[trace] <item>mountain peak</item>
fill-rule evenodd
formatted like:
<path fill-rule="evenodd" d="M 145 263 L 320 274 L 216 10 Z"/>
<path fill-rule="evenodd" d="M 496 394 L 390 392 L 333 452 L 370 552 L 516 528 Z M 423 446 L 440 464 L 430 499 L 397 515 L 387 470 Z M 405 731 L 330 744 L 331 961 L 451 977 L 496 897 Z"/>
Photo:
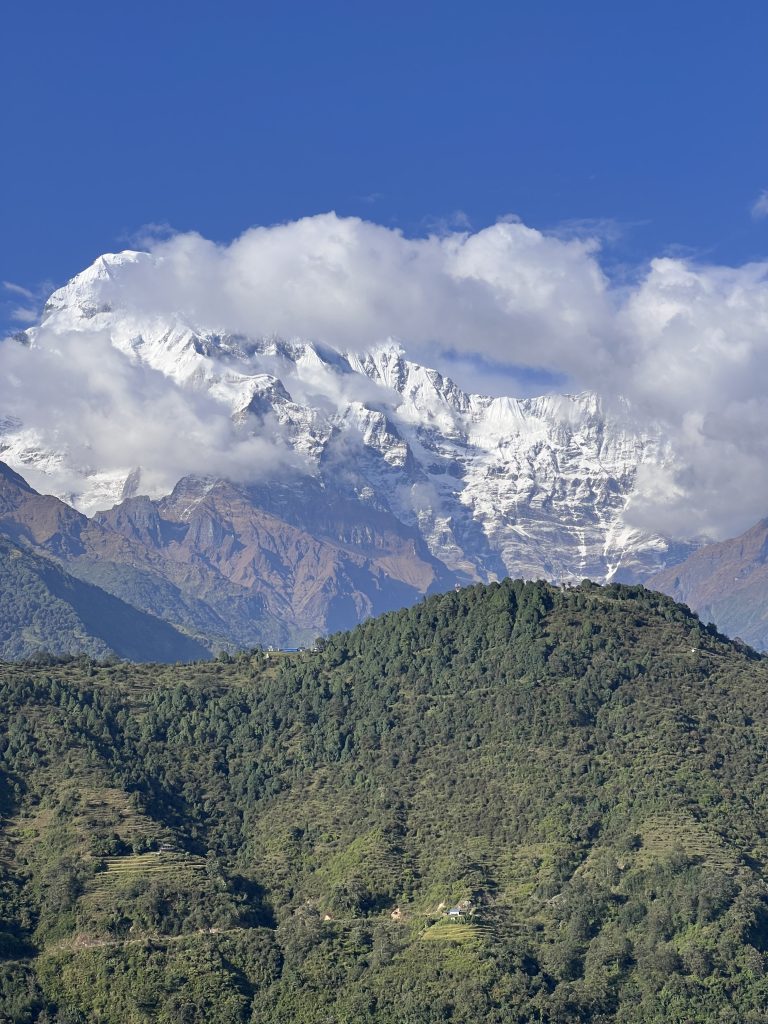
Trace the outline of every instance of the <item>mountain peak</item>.
<path fill-rule="evenodd" d="M 24 478 L 5 463 L 0 460 L 0 478 L 5 484 L 9 484 L 13 487 L 32 494 L 33 490 Z"/>
<path fill-rule="evenodd" d="M 100 256 L 87 268 L 51 294 L 43 310 L 43 323 L 54 318 L 64 316 L 69 324 L 83 319 L 89 320 L 101 313 L 111 313 L 120 290 L 114 286 L 122 269 L 128 266 L 152 262 L 154 258 L 149 253 L 129 250 L 116 253 L 107 253 Z"/>
<path fill-rule="evenodd" d="M 155 500 L 170 492 L 182 477 L 228 477 L 254 485 L 284 478 L 286 466 L 310 488 L 312 478 L 370 508 L 384 508 L 408 529 L 417 531 L 433 557 L 462 578 L 486 580 L 505 574 L 550 578 L 638 578 L 664 565 L 672 546 L 664 537 L 628 527 L 623 514 L 635 491 L 638 466 L 666 458 L 657 431 L 636 429 L 619 406 L 609 412 L 598 395 L 590 392 L 519 399 L 468 394 L 440 371 L 409 359 L 398 339 L 390 338 L 364 352 L 341 351 L 308 338 L 253 334 L 210 323 L 217 316 L 204 306 L 161 313 L 141 291 L 173 307 L 174 295 L 165 293 L 159 256 L 129 250 L 104 256 L 52 296 L 44 324 L 30 330 L 33 345 L 40 330 L 71 335 L 71 345 L 87 345 L 92 338 L 115 349 L 114 372 L 120 378 L 122 358 L 126 360 L 125 379 L 150 386 L 163 432 L 172 435 L 177 419 L 184 436 L 161 436 L 155 465 L 153 450 L 122 453 L 120 443 L 104 448 L 96 439 L 77 437 L 62 445 L 63 428 L 50 429 L 47 417 L 30 410 L 27 424 L 5 418 L 0 425 L 0 449 L 12 463 L 52 474 L 50 488 L 90 513 L 136 491 L 140 483 L 132 468 L 141 463 L 141 486 Z M 121 379 L 107 392 L 121 400 Z M 81 468 L 68 451 L 80 451 Z M 135 397 L 131 392 L 124 402 L 131 409 Z M 142 416 L 153 414 L 139 401 Z"/>

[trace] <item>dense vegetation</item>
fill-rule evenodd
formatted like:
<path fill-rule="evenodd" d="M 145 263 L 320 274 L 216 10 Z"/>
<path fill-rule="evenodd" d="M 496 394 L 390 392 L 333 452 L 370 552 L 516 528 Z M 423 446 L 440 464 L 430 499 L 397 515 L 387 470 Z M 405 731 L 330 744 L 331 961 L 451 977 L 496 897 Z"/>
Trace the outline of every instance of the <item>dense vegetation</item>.
<path fill-rule="evenodd" d="M 328 639 L 317 653 L 268 658 L 257 653 L 184 666 L 99 665 L 86 659 L 2 667 L 0 900 L 0 1020 L 16 1022 L 362 1022 L 570 1022 L 759 1024 L 768 1021 L 768 835 L 768 661 L 718 635 L 678 604 L 637 587 L 583 585 L 569 590 L 508 581 L 433 598 Z M 456 903 L 465 911 L 457 921 L 443 913 Z"/>
<path fill-rule="evenodd" d="M 98 587 L 70 575 L 56 562 L 18 545 L 0 533 L 0 657 L 8 659 L 24 658 L 44 650 L 57 654 L 86 653 L 93 657 L 117 656 L 137 660 L 170 662 L 207 656 L 208 652 L 203 645 L 155 616 L 145 613 Z"/>

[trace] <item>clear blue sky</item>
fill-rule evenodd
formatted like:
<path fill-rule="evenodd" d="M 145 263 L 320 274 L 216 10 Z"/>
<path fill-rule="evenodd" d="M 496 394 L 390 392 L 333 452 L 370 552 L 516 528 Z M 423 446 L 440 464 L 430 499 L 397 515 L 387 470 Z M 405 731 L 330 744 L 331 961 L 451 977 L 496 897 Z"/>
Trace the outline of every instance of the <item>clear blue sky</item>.
<path fill-rule="evenodd" d="M 527 0 L 523 2 L 343 2 L 336 0 L 201 3 L 11 0 L 3 9 L 0 69 L 3 155 L 0 165 L 0 277 L 35 291 L 44 281 L 59 284 L 104 251 L 126 247 L 142 225 L 153 222 L 227 241 L 248 227 L 333 209 L 420 234 L 459 211 L 477 228 L 509 212 L 542 229 L 573 220 L 615 220 L 624 230 L 607 259 L 632 264 L 677 245 L 713 261 L 736 263 L 768 256 L 768 218 L 754 219 L 749 210 L 768 182 L 768 3 L 691 0 Z M 23 296 L 7 293 L 2 321 Z"/>

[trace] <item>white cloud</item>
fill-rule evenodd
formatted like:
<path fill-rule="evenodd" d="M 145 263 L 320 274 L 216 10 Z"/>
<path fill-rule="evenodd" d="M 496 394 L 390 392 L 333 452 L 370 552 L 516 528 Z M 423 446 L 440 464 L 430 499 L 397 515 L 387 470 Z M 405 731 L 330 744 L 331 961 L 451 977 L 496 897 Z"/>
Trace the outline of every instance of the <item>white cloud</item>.
<path fill-rule="evenodd" d="M 454 230 L 415 239 L 374 223 L 329 214 L 250 230 L 228 245 L 218 245 L 192 233 L 151 241 L 155 259 L 127 264 L 102 286 L 113 306 L 164 318 L 179 313 L 203 328 L 255 336 L 304 337 L 340 349 L 363 350 L 388 338 L 397 338 L 412 356 L 443 369 L 447 363 L 477 385 L 505 391 L 511 376 L 528 389 L 532 380 L 556 380 L 565 389 L 593 388 L 606 395 L 627 395 L 640 421 L 662 422 L 680 457 L 676 472 L 644 471 L 643 495 L 630 510 L 635 521 L 679 536 L 733 534 L 768 512 L 768 262 L 730 268 L 665 256 L 638 270 L 630 283 L 613 284 L 601 266 L 599 241 L 582 233 L 547 234 L 510 217 L 482 231 Z M 25 399 L 65 409 L 92 445 L 109 446 L 117 435 L 135 464 L 144 464 L 150 423 L 162 440 L 157 460 L 167 474 L 193 470 L 196 461 L 234 473 L 247 462 L 224 415 L 152 372 L 117 360 L 106 341 L 93 342 L 67 341 L 66 357 L 73 367 L 62 388 L 53 374 L 46 396 L 40 381 L 27 374 Z M 262 446 L 254 461 L 268 469 L 280 459 L 280 451 Z M 19 346 L 17 373 L 26 365 Z"/>
<path fill-rule="evenodd" d="M 664 502 L 649 501 L 647 516 L 655 517 L 672 532 L 681 533 L 688 522 L 713 535 L 728 535 L 746 527 L 768 513 L 768 316 L 768 263 L 750 264 L 737 268 L 697 265 L 681 260 L 654 260 L 647 274 L 626 300 L 616 319 L 620 334 L 611 373 L 601 386 L 627 391 L 639 409 L 657 416 L 666 426 L 679 453 L 680 469 Z"/>
<path fill-rule="evenodd" d="M 751 208 L 751 212 L 754 219 L 761 219 L 768 216 L 768 190 L 763 190 L 753 204 Z"/>
<path fill-rule="evenodd" d="M 141 249 L 149 249 L 159 241 L 168 239 L 177 233 L 173 226 L 166 222 L 149 222 L 142 225 L 135 231 L 125 234 L 121 240 Z"/>
<path fill-rule="evenodd" d="M 77 493 L 82 483 L 77 471 L 104 468 L 126 472 L 141 465 L 142 492 L 167 493 L 181 476 L 188 474 L 224 476 L 234 480 L 252 481 L 265 475 L 277 476 L 296 467 L 308 471 L 309 467 L 283 444 L 277 432 L 268 437 L 253 436 L 231 420 L 228 410 L 205 391 L 183 388 L 160 372 L 130 359 L 113 347 L 107 331 L 93 331 L 85 339 L 76 332 L 62 334 L 41 330 L 30 348 L 7 340 L 0 348 L 1 365 L 0 406 L 3 417 L 33 426 L 43 440 L 67 455 L 66 463 L 53 474 L 57 493 Z"/>
<path fill-rule="evenodd" d="M 163 316 L 181 310 L 192 322 L 251 335 L 300 336 L 343 349 L 363 349 L 394 336 L 415 351 L 428 352 L 439 348 L 480 353 L 491 360 L 563 371 L 577 368 L 586 345 L 602 360 L 601 345 L 612 313 L 608 284 L 596 260 L 597 243 L 590 239 L 557 239 L 509 220 L 473 234 L 462 230 L 411 240 L 399 232 L 369 222 L 327 214 L 273 227 L 251 229 L 229 245 L 219 246 L 195 234 L 179 235 L 151 247 L 160 263 L 136 262 L 121 274 L 119 302 Z"/>
<path fill-rule="evenodd" d="M 13 282 L 3 281 L 2 283 L 4 288 L 12 293 L 20 295 L 29 300 L 35 300 L 37 297 L 32 291 L 24 287 Z"/>
<path fill-rule="evenodd" d="M 33 323 L 38 318 L 38 311 L 33 308 L 20 306 L 11 310 L 10 317 L 13 321 L 20 323 L 29 324 Z"/>
<path fill-rule="evenodd" d="M 458 209 L 444 216 L 426 218 L 423 223 L 425 229 L 429 234 L 444 235 L 459 231 L 470 231 L 472 226 L 469 216 L 462 209 Z"/>

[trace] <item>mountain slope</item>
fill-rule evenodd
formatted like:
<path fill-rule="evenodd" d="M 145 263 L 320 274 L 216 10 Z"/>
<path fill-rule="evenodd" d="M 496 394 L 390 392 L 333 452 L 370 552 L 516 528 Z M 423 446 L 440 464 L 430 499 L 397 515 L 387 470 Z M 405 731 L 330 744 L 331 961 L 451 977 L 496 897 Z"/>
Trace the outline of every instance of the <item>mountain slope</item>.
<path fill-rule="evenodd" d="M 97 438 L 83 440 L 66 422 L 50 428 L 48 411 L 23 410 L 24 421 L 7 416 L 0 424 L 0 457 L 89 514 L 143 491 L 159 499 L 185 475 L 214 476 L 297 492 L 305 506 L 319 485 L 356 508 L 358 521 L 382 512 L 416 535 L 445 571 L 466 582 L 515 575 L 561 579 L 638 579 L 685 556 L 692 547 L 634 527 L 626 512 L 642 495 L 641 466 L 670 464 L 674 456 L 658 430 L 639 430 L 623 402 L 610 408 L 593 394 L 518 400 L 466 394 L 442 374 L 407 360 L 394 343 L 367 353 L 341 353 L 308 341 L 242 336 L 184 310 L 138 309 L 130 298 L 134 276 L 149 280 L 162 271 L 162 258 L 145 253 L 128 252 L 104 257 L 50 297 L 42 323 L 24 334 L 30 352 L 71 350 L 74 363 L 103 348 L 116 378 L 124 376 L 155 397 L 152 410 L 169 436 L 178 420 L 190 419 L 196 444 L 188 445 L 186 436 L 158 438 L 158 457 L 149 443 L 128 463 L 119 443 L 102 450 Z M 124 423 L 132 393 L 116 404 L 115 415 Z M 142 424 L 128 421 L 124 432 L 141 434 Z M 314 537 L 311 516 L 299 525 Z"/>
<path fill-rule="evenodd" d="M 729 636 L 738 637 L 760 650 L 768 650 L 768 518 L 736 538 L 704 546 L 680 564 L 654 575 L 647 581 L 647 585 L 689 605 L 704 619 L 714 621 Z"/>
<path fill-rule="evenodd" d="M 71 576 L 49 559 L 41 558 L 19 547 L 0 535 L 0 659 L 20 659 L 45 651 L 54 655 L 84 654 L 102 658 L 113 655 L 131 660 L 164 662 L 187 661 L 211 657 L 206 648 L 159 619 L 141 612 L 104 591 Z"/>
<path fill-rule="evenodd" d="M 103 589 L 134 606 L 183 628 L 213 648 L 240 648 L 263 644 L 284 645 L 311 642 L 318 634 L 353 624 L 370 615 L 410 604 L 429 591 L 449 588 L 456 580 L 428 551 L 420 537 L 384 510 L 372 509 L 362 516 L 359 504 L 310 480 L 295 488 L 275 485 L 268 490 L 248 488 L 213 479 L 186 478 L 164 499 L 154 502 L 146 497 L 133 497 L 90 519 L 53 496 L 38 494 L 18 475 L 0 462 L 0 531 L 15 541 L 60 560 L 68 572 Z"/>
<path fill-rule="evenodd" d="M 692 1021 L 764 1022 L 768 995 L 768 910 L 764 723 L 768 714 L 768 662 L 705 627 L 686 609 L 641 588 L 582 586 L 570 589 L 508 581 L 436 597 L 329 638 L 319 652 L 280 659 L 244 656 L 185 668 L 71 666 L 38 673 L 2 666 L 0 696 L 9 713 L 0 756 L 4 936 L 0 942 L 0 995 L 12 1020 L 31 1020 L 42 1012 L 99 1024 L 178 1019 L 221 1024 L 248 1021 L 438 1022 L 644 1024 Z M 68 775 L 53 770 L 66 756 Z"/>

